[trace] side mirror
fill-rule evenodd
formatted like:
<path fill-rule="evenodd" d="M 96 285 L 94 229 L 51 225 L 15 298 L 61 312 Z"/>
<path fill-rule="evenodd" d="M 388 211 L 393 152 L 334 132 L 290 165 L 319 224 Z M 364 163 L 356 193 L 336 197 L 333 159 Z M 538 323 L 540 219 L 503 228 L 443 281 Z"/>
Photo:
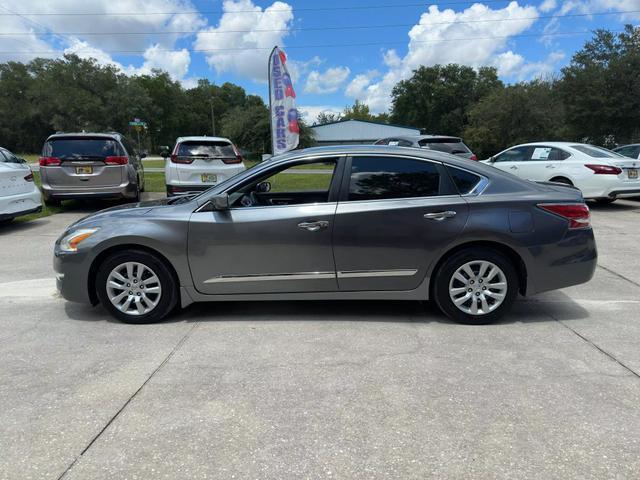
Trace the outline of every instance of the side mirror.
<path fill-rule="evenodd" d="M 169 146 L 160 146 L 160 153 L 161 157 L 165 158 L 165 159 L 170 156 Z"/>
<path fill-rule="evenodd" d="M 18 162 L 22 164 L 26 164 L 28 162 L 23 158 L 18 158 Z"/>
<path fill-rule="evenodd" d="M 492 156 L 488 159 L 489 163 L 494 163 L 495 159 L 495 158 L 496 157 Z"/>
<path fill-rule="evenodd" d="M 270 182 L 266 181 L 262 182 L 261 182 L 256 185 L 256 192 L 261 193 L 267 193 L 271 191 L 272 186 Z"/>
<path fill-rule="evenodd" d="M 140 156 L 141 159 L 143 159 L 147 157 L 147 152 L 145 151 L 146 152 L 141 152 L 139 156 Z"/>
<path fill-rule="evenodd" d="M 227 193 L 223 193 L 214 196 L 210 200 L 213 206 L 214 210 L 220 211 L 221 210 L 228 210 L 230 207 L 229 201 L 229 197 Z"/>

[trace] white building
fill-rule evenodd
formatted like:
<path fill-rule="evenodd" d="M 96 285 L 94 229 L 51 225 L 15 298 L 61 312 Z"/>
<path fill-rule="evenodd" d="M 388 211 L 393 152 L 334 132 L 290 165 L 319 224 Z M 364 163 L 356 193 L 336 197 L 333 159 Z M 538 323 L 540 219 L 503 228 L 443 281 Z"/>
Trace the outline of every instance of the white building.
<path fill-rule="evenodd" d="M 420 129 L 416 128 L 370 121 L 354 120 L 345 120 L 319 125 L 310 126 L 315 134 L 315 139 L 318 146 L 328 145 L 349 144 L 371 144 L 380 139 L 396 136 L 417 135 L 421 134 Z"/>

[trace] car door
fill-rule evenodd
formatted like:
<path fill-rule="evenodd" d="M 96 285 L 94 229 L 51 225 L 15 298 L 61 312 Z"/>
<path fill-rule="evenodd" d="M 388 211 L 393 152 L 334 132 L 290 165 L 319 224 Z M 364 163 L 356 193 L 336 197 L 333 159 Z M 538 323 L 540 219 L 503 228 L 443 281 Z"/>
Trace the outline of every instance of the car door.
<path fill-rule="evenodd" d="M 502 170 L 524 178 L 523 175 L 524 172 L 520 172 L 520 168 L 524 166 L 524 164 L 530 157 L 533 147 L 527 146 L 519 146 L 507 150 L 493 157 L 489 163 L 495 167 Z"/>
<path fill-rule="evenodd" d="M 407 156 L 377 155 L 355 155 L 347 162 L 340 200 L 336 211 L 333 242 L 339 289 L 343 291 L 373 291 L 410 290 L 417 288 L 424 279 L 428 268 L 443 247 L 462 231 L 468 215 L 468 205 L 457 192 L 441 163 Z"/>
<path fill-rule="evenodd" d="M 532 147 L 528 159 L 519 165 L 518 175 L 524 178 L 534 181 L 547 181 L 556 176 L 569 176 L 568 172 L 564 171 L 562 162 L 571 156 L 569 153 L 559 148 L 550 146 L 537 145 Z"/>
<path fill-rule="evenodd" d="M 193 213 L 190 221 L 188 247 L 189 262 L 195 287 L 204 294 L 243 294 L 262 293 L 325 292 L 337 290 L 337 285 L 331 239 L 344 158 L 334 157 L 281 165 L 258 173 L 229 188 L 231 208 L 221 211 L 201 211 Z M 265 190 L 268 181 L 270 191 Z"/>

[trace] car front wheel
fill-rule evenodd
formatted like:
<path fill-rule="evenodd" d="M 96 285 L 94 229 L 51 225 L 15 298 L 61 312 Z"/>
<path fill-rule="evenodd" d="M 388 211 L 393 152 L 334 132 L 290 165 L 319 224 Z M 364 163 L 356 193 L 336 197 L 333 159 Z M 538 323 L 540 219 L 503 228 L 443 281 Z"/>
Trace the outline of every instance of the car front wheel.
<path fill-rule="evenodd" d="M 510 259 L 496 250 L 485 248 L 469 248 L 456 253 L 443 264 L 435 278 L 434 293 L 435 300 L 441 310 L 450 318 L 461 323 L 478 325 L 492 323 L 498 320 L 508 312 L 516 298 L 519 287 L 518 275 Z"/>
<path fill-rule="evenodd" d="M 177 285 L 171 272 L 163 261 L 152 254 L 145 251 L 133 250 L 117 253 L 107 258 L 99 267 L 96 278 L 96 286 L 98 298 L 104 307 L 115 317 L 123 322 L 137 324 L 159 322 L 171 312 L 177 303 L 178 299 Z"/>

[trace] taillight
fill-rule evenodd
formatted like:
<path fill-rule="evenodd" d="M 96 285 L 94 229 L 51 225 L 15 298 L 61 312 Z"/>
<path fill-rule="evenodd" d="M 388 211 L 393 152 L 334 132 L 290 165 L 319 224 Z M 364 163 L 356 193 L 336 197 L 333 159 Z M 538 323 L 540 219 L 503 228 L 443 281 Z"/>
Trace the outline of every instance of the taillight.
<path fill-rule="evenodd" d="M 472 154 L 470 158 L 470 160 L 477 161 L 478 161 L 478 159 L 476 155 L 474 154 Z"/>
<path fill-rule="evenodd" d="M 194 159 L 193 158 L 185 157 L 180 157 L 175 154 L 172 154 L 170 158 L 172 163 L 183 164 L 189 164 L 193 163 Z"/>
<path fill-rule="evenodd" d="M 128 157 L 124 156 L 107 156 L 104 161 L 106 165 L 124 165 L 128 164 Z"/>
<path fill-rule="evenodd" d="M 590 212 L 588 206 L 583 203 L 576 203 L 574 204 L 538 204 L 538 207 L 544 210 L 566 219 L 569 223 L 569 229 L 585 229 L 591 227 L 590 218 Z"/>
<path fill-rule="evenodd" d="M 24 177 L 24 180 L 28 182 L 32 182 L 34 181 L 34 177 L 33 173 L 31 173 Z"/>
<path fill-rule="evenodd" d="M 61 161 L 59 158 L 55 157 L 40 157 L 39 160 L 39 165 L 42 166 L 59 166 L 61 165 Z"/>
<path fill-rule="evenodd" d="M 618 175 L 622 173 L 622 169 L 618 167 L 606 165 L 591 164 L 587 164 L 584 166 L 595 172 L 595 174 L 603 174 Z"/>
<path fill-rule="evenodd" d="M 225 164 L 234 164 L 241 163 L 243 162 L 243 158 L 239 151 L 238 150 L 235 145 L 231 144 L 235 155 L 235 158 L 226 158 L 222 159 Z"/>

